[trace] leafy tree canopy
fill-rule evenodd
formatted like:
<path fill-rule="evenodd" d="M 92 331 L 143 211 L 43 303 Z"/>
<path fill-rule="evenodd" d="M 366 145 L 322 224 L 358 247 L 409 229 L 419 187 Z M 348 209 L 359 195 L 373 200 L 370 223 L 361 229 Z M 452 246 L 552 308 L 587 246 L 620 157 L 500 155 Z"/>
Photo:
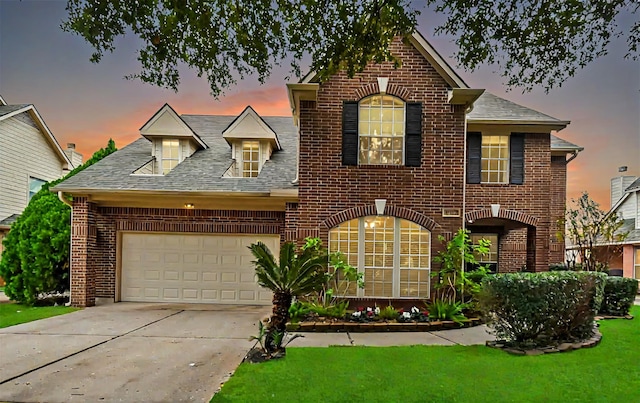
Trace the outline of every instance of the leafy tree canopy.
<path fill-rule="evenodd" d="M 628 57 L 637 58 L 640 39 L 640 20 L 632 21 L 630 32 L 623 32 L 617 26 L 620 15 L 636 16 L 640 3 L 636 0 L 479 0 L 475 1 L 433 0 L 418 2 L 407 0 L 377 0 L 327 1 L 305 0 L 67 0 L 69 18 L 61 25 L 64 30 L 78 34 L 93 46 L 92 62 L 99 62 L 105 52 L 113 52 L 116 38 L 132 33 L 143 41 L 138 56 L 142 70 L 128 77 L 177 91 L 180 80 L 179 66 L 186 65 L 209 80 L 212 95 L 219 96 L 232 84 L 250 74 L 255 74 L 262 84 L 270 76 L 273 67 L 289 62 L 293 74 L 300 76 L 302 58 L 311 58 L 309 67 L 324 79 L 342 69 L 351 76 L 364 68 L 369 61 L 401 63 L 389 51 L 389 45 L 395 36 L 408 37 L 415 30 L 418 15 L 427 7 L 446 16 L 446 21 L 435 29 L 435 33 L 453 36 L 459 49 L 456 58 L 462 67 L 472 70 L 483 64 L 495 64 L 509 86 L 522 86 L 526 91 L 538 85 L 548 89 L 559 86 L 579 69 L 606 53 L 611 39 L 624 36 L 628 44 Z"/>

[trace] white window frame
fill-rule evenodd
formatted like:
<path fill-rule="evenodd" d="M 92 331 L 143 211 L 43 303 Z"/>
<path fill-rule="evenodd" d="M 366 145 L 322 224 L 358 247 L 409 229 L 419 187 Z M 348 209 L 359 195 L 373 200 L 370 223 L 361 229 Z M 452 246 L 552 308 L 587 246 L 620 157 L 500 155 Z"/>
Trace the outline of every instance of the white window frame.
<path fill-rule="evenodd" d="M 481 168 L 480 172 L 481 176 L 481 183 L 486 184 L 509 184 L 510 166 L 510 137 L 508 134 L 498 133 L 483 133 L 481 136 Z M 494 138 L 492 137 L 497 137 L 506 139 L 506 146 L 503 147 L 500 143 L 496 144 L 485 144 L 485 139 Z M 504 156 L 495 157 L 491 156 L 485 157 L 485 150 L 487 150 L 490 155 L 492 150 L 498 150 L 499 154 L 501 149 L 506 152 L 506 157 Z M 491 175 L 498 173 L 498 180 L 492 180 Z M 492 169 L 491 167 L 492 163 L 498 163 L 498 169 Z M 500 169 L 500 163 L 504 161 L 504 169 Z M 488 167 L 486 170 L 484 167 L 486 161 Z"/>
<path fill-rule="evenodd" d="M 254 178 L 258 176 L 262 168 L 262 143 L 258 140 L 243 140 L 240 145 L 240 162 L 239 166 L 240 176 L 246 178 Z M 246 143 L 247 144 L 257 145 L 254 151 L 253 146 L 249 152 L 252 154 L 257 150 L 256 157 L 258 158 L 254 160 L 252 157 L 249 161 L 244 159 L 245 147 Z M 257 171 L 255 171 L 255 175 L 245 176 L 245 173 L 254 173 L 252 169 L 246 172 L 244 165 L 246 163 L 257 163 L 258 165 Z"/>
<path fill-rule="evenodd" d="M 182 162 L 181 143 L 179 139 L 165 138 L 161 140 L 161 148 L 159 162 L 159 172 L 163 175 L 165 175 L 172 171 L 176 166 Z M 170 142 L 176 142 L 177 144 L 176 148 L 177 154 L 175 158 L 171 157 L 172 158 L 165 158 L 165 144 Z M 164 164 L 165 161 L 175 161 L 175 165 L 166 170 L 165 171 Z"/>
<path fill-rule="evenodd" d="M 392 270 L 392 296 L 370 295 L 365 295 L 365 289 L 357 289 L 356 295 L 347 296 L 347 298 L 384 298 L 405 299 L 430 298 L 431 280 L 431 249 L 432 241 L 431 232 L 423 227 L 419 226 L 420 230 L 428 233 L 428 253 L 427 257 L 428 267 L 400 267 L 401 253 L 401 224 L 403 220 L 412 224 L 417 225 L 411 221 L 396 217 L 388 216 L 366 216 L 355 219 L 357 223 L 357 264 L 358 272 L 365 275 L 365 285 L 366 283 L 366 270 L 374 270 L 378 268 L 385 270 Z M 374 265 L 370 266 L 365 266 L 365 225 L 377 218 L 393 218 L 393 264 L 391 268 L 378 267 Z M 401 270 L 416 270 L 423 271 L 427 278 L 426 295 L 410 296 L 401 296 Z M 355 240 L 350 236 L 345 239 L 338 237 L 338 241 L 331 241 L 331 235 L 332 231 L 339 231 L 340 225 L 344 225 L 355 220 L 350 220 L 340 224 L 329 231 L 329 249 L 331 253 L 339 250 L 334 248 L 334 242 L 347 241 L 350 243 Z M 353 252 L 349 251 L 342 251 L 348 258 L 351 257 L 350 262 L 353 266 Z M 425 255 L 418 252 L 417 257 L 419 259 Z M 410 252 L 402 255 L 413 256 Z"/>
<path fill-rule="evenodd" d="M 405 146 L 406 130 L 406 103 L 399 98 L 394 96 L 384 94 L 376 94 L 365 98 L 358 103 L 358 165 L 404 165 L 406 154 Z M 378 150 L 378 152 L 382 151 L 382 144 L 385 140 L 391 142 L 392 161 L 388 162 L 377 161 L 372 163 L 370 153 Z M 382 99 L 387 98 L 402 102 L 402 121 L 396 123 L 396 110 L 401 109 L 394 104 L 392 107 L 383 108 L 383 104 Z M 382 135 L 382 126 L 384 123 L 391 124 L 392 130 L 392 134 L 386 135 Z M 382 120 L 382 115 L 383 109 L 391 109 L 391 122 Z M 371 104 L 365 105 L 366 102 L 371 100 L 376 97 L 381 98 L 379 105 L 373 107 Z M 401 151 L 401 160 L 398 162 L 393 162 L 393 156 L 396 151 Z M 378 149 L 371 149 L 371 143 L 375 140 L 379 140 L 381 143 Z M 402 134 L 398 134 L 393 132 L 397 123 L 401 123 Z M 369 147 L 365 149 L 361 146 L 364 138 L 369 138 Z M 380 114 L 380 121 L 371 120 L 371 116 L 374 112 Z M 393 145 L 396 140 L 400 141 L 400 149 L 395 149 Z M 377 128 L 371 129 L 372 124 L 377 126 L 378 122 L 380 126 L 380 134 L 377 133 Z M 363 150 L 367 155 L 367 160 L 363 161 L 362 155 Z M 368 113 L 368 119 L 363 119 L 365 109 Z"/>

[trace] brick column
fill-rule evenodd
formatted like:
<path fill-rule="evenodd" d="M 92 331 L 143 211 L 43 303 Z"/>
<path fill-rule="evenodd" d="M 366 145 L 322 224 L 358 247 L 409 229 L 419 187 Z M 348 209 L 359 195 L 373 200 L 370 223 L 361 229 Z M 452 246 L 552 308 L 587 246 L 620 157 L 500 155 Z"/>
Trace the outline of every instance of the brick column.
<path fill-rule="evenodd" d="M 91 252 L 95 250 L 96 242 L 95 206 L 84 197 L 75 197 L 73 203 L 71 238 L 71 305 L 78 307 L 85 307 L 95 305 L 95 269 Z"/>

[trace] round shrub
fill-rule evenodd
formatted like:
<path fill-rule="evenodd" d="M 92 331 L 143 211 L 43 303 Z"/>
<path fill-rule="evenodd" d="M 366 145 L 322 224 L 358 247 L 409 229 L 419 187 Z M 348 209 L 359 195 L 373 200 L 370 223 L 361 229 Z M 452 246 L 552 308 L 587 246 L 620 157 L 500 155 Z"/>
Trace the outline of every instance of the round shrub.
<path fill-rule="evenodd" d="M 553 344 L 559 342 L 586 339 L 593 334 L 593 321 L 602 299 L 606 273 L 560 271 L 539 273 L 510 273 L 491 276 L 483 280 L 481 292 L 479 296 L 479 306 L 498 337 L 518 346 L 536 346 Z"/>

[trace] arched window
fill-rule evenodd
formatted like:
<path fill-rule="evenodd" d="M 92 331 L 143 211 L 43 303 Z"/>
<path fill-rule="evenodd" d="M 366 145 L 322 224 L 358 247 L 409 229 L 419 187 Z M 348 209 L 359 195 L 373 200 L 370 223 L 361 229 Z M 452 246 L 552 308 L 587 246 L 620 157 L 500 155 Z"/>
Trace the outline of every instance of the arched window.
<path fill-rule="evenodd" d="M 361 297 L 400 298 L 428 298 L 430 289 L 430 266 L 431 234 L 426 228 L 407 220 L 389 216 L 367 216 L 344 222 L 329 230 L 329 252 L 341 251 L 350 263 L 364 274 L 365 288 L 359 291 L 354 286 L 349 289 L 348 296 Z"/>
<path fill-rule="evenodd" d="M 359 101 L 358 123 L 359 152 L 358 163 L 362 165 L 373 164 L 404 165 L 405 131 L 405 103 L 397 97 L 386 95 L 374 95 Z"/>

